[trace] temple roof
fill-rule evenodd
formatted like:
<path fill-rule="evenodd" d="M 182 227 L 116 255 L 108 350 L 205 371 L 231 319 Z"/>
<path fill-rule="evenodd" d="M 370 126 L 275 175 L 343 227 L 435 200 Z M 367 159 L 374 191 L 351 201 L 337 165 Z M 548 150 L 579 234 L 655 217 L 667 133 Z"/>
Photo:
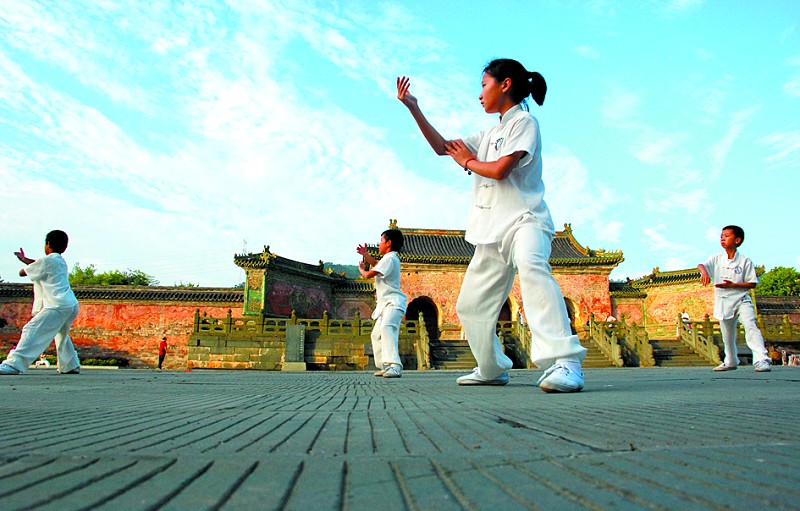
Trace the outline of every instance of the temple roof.
<path fill-rule="evenodd" d="M 670 271 L 664 272 L 660 271 L 659 267 L 655 267 L 651 274 L 643 276 L 641 278 L 629 281 L 630 285 L 637 288 L 646 288 L 656 286 L 673 285 L 686 283 L 700 280 L 700 269 L 694 268 Z M 764 273 L 764 265 L 755 268 L 756 274 L 760 276 Z"/>
<path fill-rule="evenodd" d="M 238 266 L 244 269 L 254 269 L 279 268 L 284 271 L 292 273 L 309 275 L 317 278 L 321 277 L 336 280 L 343 280 L 345 277 L 339 274 L 335 274 L 330 268 L 326 270 L 322 261 L 315 265 L 293 260 L 277 255 L 270 251 L 270 246 L 265 246 L 262 252 L 258 253 L 238 254 L 234 254 L 234 263 Z"/>
<path fill-rule="evenodd" d="M 796 314 L 800 313 L 800 296 L 762 296 L 756 295 L 756 306 L 760 314 L 782 315 L 783 314 Z"/>
<path fill-rule="evenodd" d="M 640 289 L 633 286 L 630 281 L 609 281 L 609 293 L 611 297 L 622 298 L 622 297 L 643 298 L 648 295 Z"/>
<path fill-rule="evenodd" d="M 629 281 L 630 285 L 636 288 L 646 288 L 650 287 L 686 283 L 694 281 L 699 281 L 700 273 L 697 268 L 663 272 L 660 271 L 658 267 L 655 267 L 652 273 L 637 279 Z"/>
<path fill-rule="evenodd" d="M 235 288 L 171 287 L 163 286 L 74 286 L 73 290 L 78 300 L 151 301 L 184 302 L 228 302 L 239 303 L 243 302 L 243 290 Z M 33 298 L 33 291 L 32 284 L 16 283 L 1 283 L 0 288 L 0 298 Z"/>
<path fill-rule="evenodd" d="M 398 228 L 403 232 L 405 245 L 399 255 L 401 262 L 406 263 L 441 264 L 468 264 L 474 253 L 474 246 L 465 240 L 465 230 L 455 230 L 406 228 Z M 557 232 L 552 243 L 550 264 L 560 266 L 588 265 L 603 266 L 615 266 L 624 260 L 621 251 L 606 252 L 605 250 L 593 250 L 583 246 L 574 238 L 570 224 L 566 224 L 564 230 Z M 377 245 L 369 245 L 368 249 L 370 254 L 377 258 L 379 256 Z"/>

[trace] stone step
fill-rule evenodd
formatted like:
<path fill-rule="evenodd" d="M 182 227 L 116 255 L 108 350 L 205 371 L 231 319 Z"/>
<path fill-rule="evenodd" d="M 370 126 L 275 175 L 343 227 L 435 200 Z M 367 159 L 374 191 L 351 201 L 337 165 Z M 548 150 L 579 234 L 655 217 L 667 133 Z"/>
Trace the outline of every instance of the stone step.
<path fill-rule="evenodd" d="M 691 348 L 681 341 L 673 339 L 659 339 L 651 341 L 657 365 L 664 367 L 677 367 L 706 366 L 710 365 L 708 361 L 693 351 Z"/>
<path fill-rule="evenodd" d="M 456 339 L 451 340 L 440 340 L 431 344 L 431 365 L 436 369 L 471 370 L 477 365 L 466 340 Z"/>

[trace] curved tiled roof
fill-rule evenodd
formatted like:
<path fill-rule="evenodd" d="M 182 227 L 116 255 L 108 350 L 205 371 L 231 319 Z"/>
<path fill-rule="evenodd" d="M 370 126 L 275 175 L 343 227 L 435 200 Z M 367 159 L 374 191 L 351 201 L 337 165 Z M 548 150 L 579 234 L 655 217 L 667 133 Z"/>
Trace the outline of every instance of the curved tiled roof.
<path fill-rule="evenodd" d="M 762 296 L 756 295 L 756 305 L 759 313 L 764 314 L 795 314 L 800 313 L 800 296 Z"/>
<path fill-rule="evenodd" d="M 72 288 L 78 300 L 150 301 L 189 302 L 212 302 L 243 303 L 243 290 L 232 288 L 206 288 L 198 287 L 194 288 L 178 287 L 154 286 L 76 286 Z M 32 284 L 14 284 L 2 283 L 0 287 L 0 298 L 33 298 Z"/>
<path fill-rule="evenodd" d="M 363 280 L 359 279 L 357 280 L 348 280 L 337 284 L 334 288 L 334 292 L 356 292 L 371 293 L 375 291 L 374 285 L 372 280 Z"/>
<path fill-rule="evenodd" d="M 695 281 L 699 281 L 701 275 L 699 269 L 695 268 L 662 272 L 659 267 L 655 267 L 652 273 L 631 281 L 631 285 L 638 288 L 644 288 L 656 286 L 671 285 L 681 284 Z M 764 265 L 755 267 L 756 274 L 759 276 L 763 274 L 765 270 Z"/>
<path fill-rule="evenodd" d="M 234 263 L 238 266 L 244 269 L 264 269 L 270 267 L 280 268 L 281 270 L 293 273 L 309 275 L 316 277 L 328 278 L 336 280 L 341 280 L 345 278 L 343 275 L 336 274 L 329 270 L 326 270 L 322 261 L 315 265 L 289 259 L 275 254 L 270 251 L 269 246 L 265 246 L 262 253 L 234 254 Z"/>
<path fill-rule="evenodd" d="M 645 292 L 633 286 L 631 281 L 609 281 L 609 294 L 613 297 L 624 297 L 643 298 L 647 296 Z"/>
<path fill-rule="evenodd" d="M 468 264 L 474 253 L 474 246 L 465 240 L 465 230 L 449 230 L 400 228 L 404 236 L 404 247 L 399 256 L 402 263 L 447 264 Z M 571 226 L 567 223 L 564 230 L 556 233 L 551 246 L 550 264 L 561 266 L 584 265 L 614 266 L 623 261 L 622 251 L 608 252 L 601 250 L 592 250 L 579 244 L 572 234 Z M 367 247 L 373 258 L 379 256 L 376 244 Z"/>
<path fill-rule="evenodd" d="M 652 274 L 630 281 L 632 286 L 638 288 L 644 288 L 656 286 L 680 284 L 699 280 L 700 276 L 700 272 L 697 268 L 663 272 L 661 272 L 658 267 L 655 267 Z"/>

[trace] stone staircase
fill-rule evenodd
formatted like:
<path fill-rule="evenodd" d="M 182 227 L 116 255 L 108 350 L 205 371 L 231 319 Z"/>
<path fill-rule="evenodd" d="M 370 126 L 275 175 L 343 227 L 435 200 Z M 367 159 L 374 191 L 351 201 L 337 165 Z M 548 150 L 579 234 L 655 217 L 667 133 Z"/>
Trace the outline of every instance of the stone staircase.
<path fill-rule="evenodd" d="M 477 364 L 472 354 L 467 341 L 458 339 L 451 339 L 449 340 L 439 340 L 431 343 L 430 353 L 431 355 L 431 364 L 434 369 L 441 369 L 462 370 L 471 371 Z"/>
<path fill-rule="evenodd" d="M 456 370 L 463 370 L 468 371 L 477 366 L 466 340 L 451 339 L 449 340 L 439 340 L 431 344 L 431 361 L 433 369 Z M 710 366 L 711 364 L 703 358 L 695 353 L 690 348 L 680 341 L 672 339 L 652 339 L 650 342 L 654 349 L 654 357 L 658 366 L 668 367 L 691 366 Z M 607 368 L 615 367 L 591 339 L 585 339 L 580 342 L 588 350 L 587 355 L 582 365 L 587 368 Z"/>
<path fill-rule="evenodd" d="M 656 364 L 663 367 L 696 366 L 709 366 L 712 364 L 693 351 L 689 346 L 677 339 L 651 339 L 650 342 L 653 347 L 653 355 L 656 360 Z"/>
<path fill-rule="evenodd" d="M 582 364 L 583 367 L 588 368 L 601 368 L 616 367 L 597 346 L 591 339 L 581 340 L 581 345 L 588 349 L 587 354 Z"/>

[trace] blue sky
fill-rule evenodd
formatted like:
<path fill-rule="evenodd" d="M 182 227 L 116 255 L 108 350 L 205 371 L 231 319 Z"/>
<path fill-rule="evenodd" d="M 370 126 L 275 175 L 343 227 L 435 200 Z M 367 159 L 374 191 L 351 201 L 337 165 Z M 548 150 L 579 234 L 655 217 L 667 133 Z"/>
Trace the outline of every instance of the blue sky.
<path fill-rule="evenodd" d="M 741 251 L 759 265 L 800 267 L 800 237 L 796 236 L 800 174 L 800 5 L 795 1 L 603 1 L 337 2 L 259 1 L 46 2 L 3 0 L 0 4 L 0 204 L 0 279 L 21 283 L 13 251 L 22 245 L 31 257 L 41 256 L 44 234 L 55 227 L 66 230 L 73 240 L 65 256 L 70 264 L 95 265 L 99 270 L 140 269 L 167 285 L 190 282 L 206 286 L 232 286 L 244 280 L 232 254 L 265 246 L 281 256 L 308 262 L 356 263 L 356 244 L 375 241 L 392 217 L 403 227 L 464 229 L 471 179 L 448 158 L 435 156 L 394 94 L 396 75 L 409 75 L 423 111 L 446 138 L 457 138 L 491 127 L 498 119 L 483 113 L 478 100 L 482 67 L 492 58 L 512 57 L 546 77 L 549 89 L 544 106 L 530 108 L 541 122 L 546 198 L 558 227 L 571 222 L 577 240 L 590 247 L 624 251 L 625 260 L 611 278 L 639 277 L 653 271 L 692 268 L 718 250 L 719 228 L 732 222 L 748 233 Z"/>

